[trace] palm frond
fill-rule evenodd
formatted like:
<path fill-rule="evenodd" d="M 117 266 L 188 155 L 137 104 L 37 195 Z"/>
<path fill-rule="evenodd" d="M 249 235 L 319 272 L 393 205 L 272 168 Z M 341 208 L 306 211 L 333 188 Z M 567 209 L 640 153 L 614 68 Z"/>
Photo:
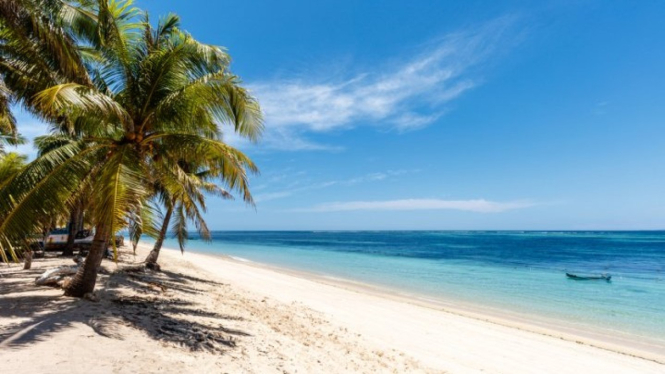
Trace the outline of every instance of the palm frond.
<path fill-rule="evenodd" d="M 93 212 L 95 217 L 109 227 L 110 233 L 114 234 L 127 225 L 131 218 L 131 212 L 139 211 L 142 207 L 142 202 L 147 195 L 145 179 L 140 168 L 141 163 L 129 146 L 125 145 L 118 148 L 106 159 L 105 166 L 96 177 L 93 199 L 97 202 Z M 116 241 L 112 241 L 114 250 L 117 255 Z"/>
<path fill-rule="evenodd" d="M 189 236 L 187 229 L 187 219 L 183 205 L 181 204 L 177 204 L 174 210 L 174 217 L 173 224 L 171 230 L 174 234 L 178 242 L 181 253 L 183 253 Z"/>
<path fill-rule="evenodd" d="M 37 158 L 6 181 L 0 188 L 0 233 L 0 237 L 7 241 L 22 240 L 38 230 L 41 222 L 57 215 L 69 212 L 68 202 L 71 196 L 79 190 L 90 173 L 91 166 L 100 163 L 107 151 L 106 145 L 98 145 L 89 147 L 83 142 L 79 141 L 53 150 Z"/>
<path fill-rule="evenodd" d="M 128 114 L 120 104 L 116 102 L 113 98 L 84 86 L 74 83 L 66 83 L 53 86 L 38 93 L 35 97 L 34 103 L 41 110 L 52 115 L 67 114 L 71 120 L 76 120 L 79 116 L 103 118 L 106 122 L 115 120 L 124 123 L 130 123 L 131 119 Z"/>
<path fill-rule="evenodd" d="M 252 141 L 259 141 L 263 128 L 262 114 L 258 103 L 229 69 L 230 57 L 223 48 L 202 43 L 181 29 L 177 15 L 167 15 L 153 28 L 147 15 L 134 6 L 132 0 L 0 0 L 0 139 L 20 139 L 8 103 L 17 102 L 49 123 L 52 134 L 35 140 L 39 151 L 37 159 L 8 177 L 0 186 L 0 252 L 15 253 L 29 233 L 52 224 L 59 217 L 85 202 L 88 222 L 99 227 L 98 236 L 108 238 L 122 228 L 129 228 L 131 243 L 137 243 L 142 234 L 158 234 L 158 204 L 173 208 L 174 218 L 172 225 L 182 251 L 188 238 L 187 224 L 192 222 L 203 239 L 211 237 L 203 215 L 206 210 L 206 198 L 211 195 L 229 198 L 237 191 L 248 204 L 253 204 L 247 173 L 258 173 L 258 168 L 245 154 L 223 142 L 222 125 L 229 125 L 235 133 Z"/>
<path fill-rule="evenodd" d="M 148 200 L 139 205 L 136 211 L 129 212 L 128 228 L 130 241 L 132 244 L 134 252 L 142 236 L 145 235 L 155 238 L 159 235 L 159 229 L 156 218 L 158 209 Z"/>

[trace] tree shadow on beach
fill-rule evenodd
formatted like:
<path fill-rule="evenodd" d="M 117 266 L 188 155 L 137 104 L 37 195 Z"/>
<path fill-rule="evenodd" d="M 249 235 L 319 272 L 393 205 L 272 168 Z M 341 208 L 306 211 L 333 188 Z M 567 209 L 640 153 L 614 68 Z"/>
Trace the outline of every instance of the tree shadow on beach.
<path fill-rule="evenodd" d="M 14 266 L 7 271 L 3 272 L 0 281 L 0 296 L 5 297 L 4 295 L 27 292 L 35 290 L 34 279 L 43 273 L 43 269 L 39 269 L 23 270 L 22 267 Z"/>
<path fill-rule="evenodd" d="M 166 270 L 161 270 L 160 273 L 168 277 L 170 282 L 184 283 L 187 282 L 194 282 L 216 286 L 225 286 L 225 284 L 211 280 L 192 276 L 181 273 L 177 273 Z"/>
<path fill-rule="evenodd" d="M 194 301 L 193 295 L 210 292 L 210 288 L 218 287 L 224 284 L 173 272 L 129 272 L 118 270 L 108 275 L 101 275 L 98 281 L 97 302 L 63 297 L 61 290 L 35 286 L 33 282 L 35 277 L 42 273 L 43 269 L 27 272 L 4 272 L 0 282 L 0 318 L 20 318 L 20 322 L 0 327 L 0 349 L 18 349 L 49 338 L 77 323 L 87 324 L 99 335 L 110 338 L 123 339 L 118 327 L 127 326 L 144 332 L 153 339 L 189 349 L 222 353 L 236 346 L 237 339 L 250 336 L 247 332 L 224 325 L 242 320 L 242 317 L 222 314 L 208 309 L 203 305 Z"/>

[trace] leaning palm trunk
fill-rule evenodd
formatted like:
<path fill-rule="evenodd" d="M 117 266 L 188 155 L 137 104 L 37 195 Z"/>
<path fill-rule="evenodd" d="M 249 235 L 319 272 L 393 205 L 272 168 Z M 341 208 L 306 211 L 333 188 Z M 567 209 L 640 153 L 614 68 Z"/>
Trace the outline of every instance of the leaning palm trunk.
<path fill-rule="evenodd" d="M 66 283 L 64 288 L 66 296 L 78 297 L 82 297 L 87 294 L 93 292 L 96 280 L 98 269 L 104 256 L 104 253 L 107 248 L 108 241 L 110 236 L 109 230 L 105 224 L 97 224 L 96 230 L 92 245 L 84 263 L 70 281 Z"/>
<path fill-rule="evenodd" d="M 166 214 L 165 214 L 163 223 L 158 237 L 152 250 L 147 257 L 145 261 L 148 267 L 153 266 L 157 263 L 157 260 L 167 232 L 169 223 L 173 212 L 173 205 L 170 205 L 167 210 Z"/>
<path fill-rule="evenodd" d="M 65 247 L 62 253 L 62 256 L 73 256 L 74 245 L 76 233 L 78 232 L 78 219 L 80 207 L 77 205 L 72 211 L 70 215 L 67 242 Z"/>

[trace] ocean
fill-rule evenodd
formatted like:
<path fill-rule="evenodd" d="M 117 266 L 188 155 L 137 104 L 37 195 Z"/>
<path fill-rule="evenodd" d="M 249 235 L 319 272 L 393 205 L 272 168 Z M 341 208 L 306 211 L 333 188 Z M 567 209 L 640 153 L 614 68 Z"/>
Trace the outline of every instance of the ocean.
<path fill-rule="evenodd" d="M 239 232 L 220 231 L 212 233 L 212 243 L 195 239 L 189 241 L 186 250 L 210 254 L 222 254 L 240 259 L 347 281 L 358 282 L 423 300 L 448 305 L 463 305 L 475 310 L 517 316 L 519 320 L 552 322 L 571 331 L 588 331 L 636 342 L 665 351 L 665 232 L 577 232 L 555 231 L 522 232 L 508 231 L 349 231 Z M 611 273 L 611 281 L 578 281 L 566 278 L 566 272 L 586 274 Z M 174 239 L 168 239 L 164 246 L 178 248 Z"/>

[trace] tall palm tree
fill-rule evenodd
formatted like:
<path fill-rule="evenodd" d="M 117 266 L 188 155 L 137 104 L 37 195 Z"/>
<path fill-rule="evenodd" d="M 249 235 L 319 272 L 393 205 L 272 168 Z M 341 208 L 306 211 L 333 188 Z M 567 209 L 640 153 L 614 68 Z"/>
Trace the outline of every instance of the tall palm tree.
<path fill-rule="evenodd" d="M 74 1 L 50 0 L 0 0 L 0 154 L 4 144 L 17 145 L 25 141 L 17 132 L 15 119 L 10 110 L 10 102 L 22 103 L 25 108 L 49 122 L 64 122 L 66 117 L 60 116 L 54 118 L 36 110 L 33 101 L 36 93 L 56 84 L 71 81 L 90 85 L 91 81 L 88 76 L 79 46 L 76 42 L 77 36 L 89 33 L 94 23 L 94 17 Z M 26 268 L 30 267 L 31 250 L 26 253 Z"/>
<path fill-rule="evenodd" d="M 0 154 L 3 144 L 19 144 L 24 141 L 18 134 L 15 120 L 10 110 L 10 102 L 22 104 L 27 110 L 51 123 L 63 123 L 67 120 L 66 115 L 51 116 L 36 109 L 34 103 L 35 95 L 42 90 L 64 82 L 77 82 L 81 84 L 92 85 L 85 64 L 85 55 L 78 41 L 83 37 L 94 40 L 95 15 L 85 9 L 84 1 L 44 0 L 0 0 Z M 26 260 L 26 267 L 30 267 L 30 262 Z M 32 253 L 28 250 L 27 257 Z"/>
<path fill-rule="evenodd" d="M 252 140 L 257 140 L 263 128 L 258 104 L 240 85 L 240 80 L 229 71 L 229 57 L 223 49 L 201 43 L 179 29 L 179 17 L 170 15 L 161 20 L 156 28 L 152 27 L 147 18 L 137 21 L 138 11 L 126 3 L 100 2 L 98 10 L 100 42 L 98 60 L 88 66 L 89 75 L 93 78 L 93 86 L 74 82 L 59 84 L 41 91 L 34 98 L 34 108 L 53 118 L 66 116 L 70 132 L 79 135 L 37 158 L 0 190 L 0 210 L 9 212 L 0 224 L 0 243 L 7 242 L 16 234 L 24 235 L 35 227 L 35 212 L 67 211 L 72 199 L 83 185 L 90 184 L 92 206 L 89 212 L 95 225 L 95 234 L 92 246 L 84 264 L 65 287 L 65 294 L 79 297 L 93 291 L 98 268 L 110 238 L 140 211 L 147 208 L 152 186 L 159 182 L 173 197 L 183 190 L 192 191 L 197 180 L 182 169 L 183 161 L 194 160 L 199 167 L 220 171 L 221 180 L 229 189 L 239 191 L 247 201 L 252 201 L 246 172 L 257 172 L 256 166 L 246 155 L 222 142 L 221 124 L 229 123 L 235 132 Z"/>
<path fill-rule="evenodd" d="M 224 178 L 223 170 L 212 170 L 208 169 L 202 170 L 193 162 L 180 162 L 180 168 L 190 176 L 191 183 L 187 185 L 179 185 L 175 179 L 175 184 L 168 189 L 160 185 L 155 186 L 165 211 L 160 229 L 153 248 L 145 260 L 147 267 L 158 268 L 157 261 L 173 215 L 175 213 L 175 219 L 173 230 L 178 241 L 179 246 L 182 252 L 188 239 L 187 221 L 193 222 L 201 238 L 205 240 L 210 240 L 210 232 L 200 212 L 206 212 L 205 193 L 215 195 L 225 199 L 233 198 L 232 194 L 210 181 L 216 178 Z M 249 204 L 254 204 L 250 195 L 246 195 L 242 198 Z"/>

